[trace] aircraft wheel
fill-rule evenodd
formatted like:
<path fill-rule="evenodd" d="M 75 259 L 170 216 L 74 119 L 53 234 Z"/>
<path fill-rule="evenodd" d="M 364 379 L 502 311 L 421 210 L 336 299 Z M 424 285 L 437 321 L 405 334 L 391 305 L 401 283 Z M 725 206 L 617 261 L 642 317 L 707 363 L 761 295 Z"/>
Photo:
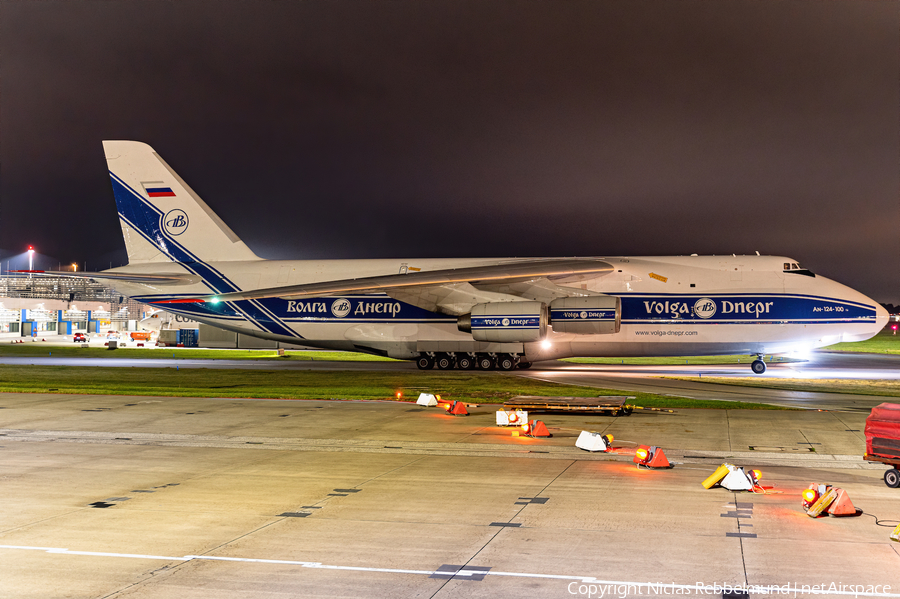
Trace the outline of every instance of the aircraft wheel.
<path fill-rule="evenodd" d="M 892 468 L 892 469 L 886 471 L 884 475 L 884 481 L 887 486 L 891 488 L 896 488 L 900 487 L 900 471 Z"/>
<path fill-rule="evenodd" d="M 510 371 L 516 368 L 516 359 L 512 355 L 508 355 L 503 355 L 498 358 L 497 365 L 500 370 L 506 371 Z"/>
<path fill-rule="evenodd" d="M 765 362 L 761 360 L 757 359 L 751 365 L 752 371 L 756 374 L 761 374 L 765 373 L 767 368 Z"/>
<path fill-rule="evenodd" d="M 455 368 L 455 361 L 451 355 L 445 353 L 436 355 L 435 363 L 438 369 L 443 370 L 449 370 Z"/>
<path fill-rule="evenodd" d="M 490 370 L 494 368 L 494 361 L 490 356 L 486 355 L 482 355 L 477 357 L 477 365 L 479 369 L 486 370 Z"/>
<path fill-rule="evenodd" d="M 467 355 L 460 355 L 457 360 L 457 367 L 462 370 L 472 370 L 475 366 L 475 360 L 471 356 Z"/>
<path fill-rule="evenodd" d="M 517 368 L 522 369 L 528 369 L 532 366 L 532 362 L 520 362 L 517 364 Z"/>
<path fill-rule="evenodd" d="M 426 354 L 422 354 L 417 360 L 417 367 L 421 370 L 429 370 L 433 368 L 435 363 L 434 359 Z"/>

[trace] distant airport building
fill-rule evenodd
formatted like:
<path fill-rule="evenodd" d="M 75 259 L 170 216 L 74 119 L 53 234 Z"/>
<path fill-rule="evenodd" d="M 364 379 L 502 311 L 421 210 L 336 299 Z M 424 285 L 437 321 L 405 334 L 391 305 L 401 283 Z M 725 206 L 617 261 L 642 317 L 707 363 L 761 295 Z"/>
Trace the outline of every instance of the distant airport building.
<path fill-rule="evenodd" d="M 122 332 L 139 330 L 137 323 L 149 314 L 150 309 L 146 306 L 122 296 L 107 286 L 92 281 L 66 278 L 33 277 L 11 274 L 0 278 L 0 338 L 28 337 L 42 335 L 70 335 L 76 332 L 97 333 L 113 330 Z"/>
<path fill-rule="evenodd" d="M 95 334 L 111 331 L 122 333 L 145 331 L 159 332 L 164 331 L 195 330 L 197 334 L 191 337 L 199 347 L 256 349 L 299 347 L 258 338 L 199 323 L 183 316 L 157 310 L 123 296 L 110 287 L 94 281 L 64 277 L 30 277 L 26 274 L 8 274 L 0 277 L 0 340 L 80 333 Z M 180 339 L 179 335 L 162 335 L 164 339 Z"/>

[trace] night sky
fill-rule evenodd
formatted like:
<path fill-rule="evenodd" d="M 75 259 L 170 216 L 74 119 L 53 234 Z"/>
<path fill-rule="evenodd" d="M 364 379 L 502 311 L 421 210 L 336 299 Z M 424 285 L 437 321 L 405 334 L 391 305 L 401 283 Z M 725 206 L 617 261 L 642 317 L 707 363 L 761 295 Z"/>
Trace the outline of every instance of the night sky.
<path fill-rule="evenodd" d="M 0 6 L 0 243 L 4 261 L 34 243 L 46 268 L 77 261 L 95 270 L 126 261 L 100 140 L 131 139 L 148 142 L 259 255 L 269 258 L 325 258 L 715 254 L 771 254 L 792 256 L 807 268 L 850 285 L 882 302 L 900 303 L 900 3 L 891 1 L 458 0 L 156 1 L 1 1 Z"/>

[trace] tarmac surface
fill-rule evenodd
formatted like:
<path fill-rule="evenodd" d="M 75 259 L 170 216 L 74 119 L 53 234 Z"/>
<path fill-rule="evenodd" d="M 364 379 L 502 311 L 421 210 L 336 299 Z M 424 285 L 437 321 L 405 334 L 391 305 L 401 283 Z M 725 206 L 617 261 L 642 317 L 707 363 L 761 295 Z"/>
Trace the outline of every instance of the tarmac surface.
<path fill-rule="evenodd" d="M 494 425 L 494 406 L 477 406 L 467 418 L 399 402 L 256 400 L 0 393 L 0 596 L 14 598 L 76 598 L 499 597 L 723 597 L 723 589 L 750 586 L 751 597 L 900 597 L 900 545 L 887 538 L 900 517 L 900 491 L 883 485 L 884 466 L 863 461 L 865 413 L 824 411 L 677 410 L 675 414 L 637 413 L 619 418 L 593 415 L 541 415 L 554 437 L 531 440 Z M 858 517 L 810 519 L 801 511 L 799 492 L 813 481 L 841 486 L 864 513 Z M 706 490 L 699 483 L 723 461 L 762 470 L 766 493 L 733 493 L 721 488 Z M 631 458 L 638 443 L 663 447 L 674 469 L 638 470 Z M 581 429 L 614 434 L 616 453 L 592 454 L 573 447 Z"/>
<path fill-rule="evenodd" d="M 576 364 L 564 362 L 551 362 L 546 367 L 541 363 L 526 371 L 517 371 L 518 375 L 564 384 L 686 397 L 694 399 L 746 401 L 796 408 L 870 412 L 871 408 L 885 401 L 891 401 L 890 397 L 844 393 L 796 391 L 702 382 L 702 377 L 714 377 L 724 379 L 785 379 L 808 380 L 836 379 L 866 381 L 900 379 L 900 356 L 830 352 L 814 352 L 807 362 L 771 362 L 765 375 L 752 375 L 748 368 L 737 365 L 718 365 L 698 366 L 689 364 L 670 366 Z M 699 380 L 679 380 L 675 377 L 695 378 Z"/>

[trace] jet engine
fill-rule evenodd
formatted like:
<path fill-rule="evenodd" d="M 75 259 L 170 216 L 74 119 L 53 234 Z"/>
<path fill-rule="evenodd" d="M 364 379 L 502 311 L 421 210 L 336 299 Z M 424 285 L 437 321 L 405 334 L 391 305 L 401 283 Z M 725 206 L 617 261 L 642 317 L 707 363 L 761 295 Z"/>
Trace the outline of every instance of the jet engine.
<path fill-rule="evenodd" d="M 570 297 L 557 299 L 551 302 L 549 308 L 551 325 L 555 333 L 590 334 L 610 334 L 619 332 L 621 324 L 621 303 L 620 298 L 614 296 L 601 295 L 585 297 Z"/>
<path fill-rule="evenodd" d="M 458 318 L 458 327 L 460 331 L 471 333 L 475 341 L 494 342 L 533 342 L 541 340 L 546 335 L 548 322 L 548 310 L 544 303 L 537 301 L 515 301 L 513 302 L 494 302 L 475 305 L 470 313 Z"/>

